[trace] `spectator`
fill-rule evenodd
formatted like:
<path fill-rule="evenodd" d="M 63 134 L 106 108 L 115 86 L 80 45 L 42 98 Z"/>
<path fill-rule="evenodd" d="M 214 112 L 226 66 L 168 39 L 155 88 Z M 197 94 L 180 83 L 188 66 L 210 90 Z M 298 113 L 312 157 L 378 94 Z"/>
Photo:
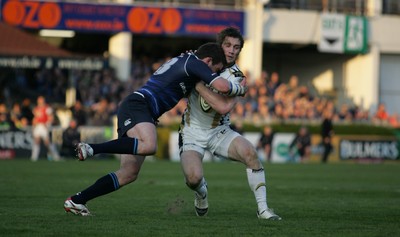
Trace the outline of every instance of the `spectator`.
<path fill-rule="evenodd" d="M 52 77 L 57 78 L 56 80 L 52 80 L 52 85 L 50 89 L 51 101 L 54 103 L 65 103 L 66 92 L 66 88 L 68 88 L 68 77 L 59 69 L 57 68 L 53 70 L 53 74 Z"/>
<path fill-rule="evenodd" d="M 391 126 L 395 128 L 400 128 L 400 119 L 398 114 L 396 113 L 392 114 L 390 117 L 389 115 L 388 121 Z"/>
<path fill-rule="evenodd" d="M 21 109 L 22 117 L 25 117 L 28 121 L 28 125 L 31 125 L 34 116 L 33 115 L 31 101 L 29 98 L 24 98 L 22 102 Z"/>
<path fill-rule="evenodd" d="M 269 98 L 266 96 L 260 96 L 258 99 L 258 110 L 253 117 L 252 123 L 258 125 L 263 124 L 267 121 L 270 121 L 271 118 L 269 110 L 268 103 Z"/>
<path fill-rule="evenodd" d="M 301 98 L 304 98 L 310 101 L 314 100 L 313 99 L 312 95 L 310 94 L 309 89 L 305 86 L 301 86 L 298 88 L 298 92 L 297 96 Z"/>
<path fill-rule="evenodd" d="M 289 80 L 288 87 L 288 89 L 287 87 L 288 92 L 293 92 L 296 97 L 298 96 L 300 92 L 299 90 L 298 81 L 298 77 L 296 75 L 292 75 Z"/>
<path fill-rule="evenodd" d="M 83 107 L 82 102 L 79 100 L 77 100 L 74 105 L 71 109 L 73 119 L 76 120 L 77 124 L 77 126 L 81 126 L 86 125 L 87 121 L 87 116 L 86 112 Z"/>
<path fill-rule="evenodd" d="M 274 135 L 274 133 L 271 127 L 270 126 L 266 126 L 263 128 L 263 132 L 262 132 L 257 145 L 257 149 L 258 149 L 263 151 L 265 156 L 265 160 L 269 162 L 271 161 L 272 143 Z"/>
<path fill-rule="evenodd" d="M 275 103 L 274 112 L 274 118 L 278 120 L 285 120 L 285 114 L 283 106 L 281 103 L 277 103 L 276 105 Z"/>
<path fill-rule="evenodd" d="M 26 123 L 23 121 L 26 121 L 26 117 L 24 120 L 22 116 L 22 113 L 20 104 L 17 102 L 15 102 L 12 107 L 12 108 L 10 112 L 10 118 L 12 122 L 17 129 L 22 129 L 20 128 L 27 126 L 22 123 Z"/>
<path fill-rule="evenodd" d="M 333 114 L 331 110 L 327 109 L 326 109 L 323 114 L 323 120 L 321 126 L 321 135 L 323 148 L 323 152 L 322 157 L 321 159 L 322 163 L 326 163 L 328 161 L 328 157 L 330 154 L 332 150 L 332 137 L 334 134 L 332 119 Z"/>
<path fill-rule="evenodd" d="M 360 122 L 369 122 L 370 120 L 369 112 L 366 110 L 360 109 L 362 108 L 358 108 L 354 111 L 354 115 L 355 121 Z"/>
<path fill-rule="evenodd" d="M 345 102 L 344 104 L 342 104 L 338 113 L 337 112 L 337 117 L 339 121 L 344 121 L 351 122 L 353 118 L 348 106 Z"/>
<path fill-rule="evenodd" d="M 316 109 L 316 113 L 318 118 L 322 118 L 324 109 L 326 108 L 327 103 L 327 99 L 325 98 L 319 98 L 317 101 L 316 99 L 314 105 Z"/>
<path fill-rule="evenodd" d="M 376 122 L 387 122 L 389 115 L 387 111 L 384 103 L 380 103 L 376 112 L 373 117 L 373 121 Z"/>
<path fill-rule="evenodd" d="M 243 104 L 239 102 L 239 104 L 238 102 L 234 108 L 234 113 L 232 113 L 231 117 L 231 121 L 233 121 L 242 120 L 244 117 L 246 113 L 245 108 Z"/>
<path fill-rule="evenodd" d="M 243 127 L 243 122 L 241 120 L 237 120 L 235 123 L 231 123 L 230 127 L 235 131 L 242 135 L 243 135 L 244 132 Z"/>
<path fill-rule="evenodd" d="M 251 112 L 257 110 L 258 105 L 257 100 L 258 96 L 259 97 L 258 93 L 258 89 L 254 86 L 250 86 L 247 93 L 246 94 L 244 104 L 249 108 L 245 110 L 252 110 L 247 112 Z"/>
<path fill-rule="evenodd" d="M 9 117 L 8 111 L 6 105 L 4 103 L 0 103 L 0 131 L 8 131 L 13 129 L 14 127 L 12 122 Z"/>
<path fill-rule="evenodd" d="M 260 86 L 264 86 L 265 87 L 267 83 L 268 79 L 269 76 L 267 71 L 265 69 L 263 70 L 262 71 L 260 77 L 257 79 L 255 83 L 257 84 L 255 85 L 262 87 Z"/>
<path fill-rule="evenodd" d="M 266 86 L 261 82 L 261 83 L 258 83 L 254 86 L 256 86 L 258 90 L 257 94 L 258 92 L 258 96 L 268 96 L 268 91 Z M 257 85 L 258 84 L 260 85 Z"/>
<path fill-rule="evenodd" d="M 299 155 L 300 157 L 300 161 L 303 162 L 307 161 L 309 159 L 311 152 L 311 136 L 307 128 L 308 127 L 302 126 L 291 143 L 289 147 L 289 149 L 292 159 L 295 155 Z"/>
<path fill-rule="evenodd" d="M 110 126 L 111 124 L 111 114 L 109 110 L 109 101 L 105 98 L 103 97 L 96 103 L 91 106 L 92 113 L 91 120 L 90 124 L 94 126 Z"/>
<path fill-rule="evenodd" d="M 254 115 L 255 110 L 252 102 L 249 101 L 244 104 L 245 113 L 244 116 L 244 120 L 248 122 L 252 122 Z"/>
<path fill-rule="evenodd" d="M 281 84 L 280 80 L 279 79 L 279 74 L 277 72 L 273 72 L 271 75 L 270 79 L 267 83 L 268 96 L 269 95 L 273 97 L 277 89 Z"/>
<path fill-rule="evenodd" d="M 314 107 L 311 106 L 313 105 L 309 106 L 308 107 L 306 113 L 306 117 L 305 119 L 309 121 L 312 121 L 317 119 L 317 117 L 316 112 Z"/>
<path fill-rule="evenodd" d="M 81 135 L 78 129 L 78 125 L 76 120 L 72 119 L 69 124 L 69 127 L 63 131 L 62 138 L 61 154 L 62 156 L 71 157 L 75 156 L 76 152 L 75 151 L 76 144 L 80 143 Z"/>
<path fill-rule="evenodd" d="M 329 10 L 329 0 L 321 0 L 322 7 L 322 11 L 324 12 L 328 12 Z"/>
<path fill-rule="evenodd" d="M 47 104 L 45 99 L 42 95 L 37 98 L 37 104 L 33 111 L 34 117 L 32 121 L 33 128 L 32 133 L 34 140 L 32 149 L 31 160 L 33 161 L 37 161 L 39 157 L 40 151 L 40 146 L 42 140 L 46 146 L 52 160 L 57 161 L 61 160 L 61 159 L 55 146 L 51 141 L 50 134 L 50 129 L 52 124 L 54 120 L 53 113 L 53 109 Z"/>

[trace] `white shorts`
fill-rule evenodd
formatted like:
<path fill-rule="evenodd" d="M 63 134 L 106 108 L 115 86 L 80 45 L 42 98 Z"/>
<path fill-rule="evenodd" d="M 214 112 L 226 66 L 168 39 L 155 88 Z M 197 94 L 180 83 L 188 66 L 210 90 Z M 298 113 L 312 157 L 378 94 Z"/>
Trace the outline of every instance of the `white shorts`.
<path fill-rule="evenodd" d="M 212 129 L 200 129 L 186 126 L 182 128 L 179 132 L 179 144 L 180 154 L 184 151 L 198 151 L 203 157 L 206 149 L 214 155 L 220 156 L 228 159 L 228 150 L 230 145 L 235 138 L 242 135 L 231 129 L 228 125 L 223 125 Z"/>
<path fill-rule="evenodd" d="M 48 127 L 44 124 L 38 124 L 33 127 L 33 129 L 32 134 L 34 138 L 50 139 L 49 138 L 49 131 Z"/>

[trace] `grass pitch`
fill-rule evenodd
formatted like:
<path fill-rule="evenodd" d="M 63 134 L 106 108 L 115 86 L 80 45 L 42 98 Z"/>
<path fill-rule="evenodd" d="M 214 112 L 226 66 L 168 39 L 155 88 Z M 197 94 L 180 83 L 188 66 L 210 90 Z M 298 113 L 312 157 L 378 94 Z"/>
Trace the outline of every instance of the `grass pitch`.
<path fill-rule="evenodd" d="M 204 164 L 205 173 L 209 186 L 209 213 L 207 217 L 195 217 L 193 205 L 193 194 L 185 185 L 179 163 L 159 162 L 146 162 L 138 180 L 116 192 L 96 199 L 88 203 L 89 208 L 95 216 L 87 217 L 80 217 L 64 213 L 63 204 L 65 198 L 87 187 L 100 177 L 119 168 L 119 161 L 101 160 L 55 162 L 40 161 L 35 163 L 25 160 L 13 161 L 0 161 L 0 236 L 179 236 L 354 236 L 400 236 L 400 164 L 377 164 L 373 165 L 351 164 L 288 164 L 284 165 L 266 164 L 268 192 L 268 204 L 284 219 L 278 222 L 258 220 L 256 216 L 256 206 L 253 194 L 249 189 L 243 164 L 227 162 Z"/>

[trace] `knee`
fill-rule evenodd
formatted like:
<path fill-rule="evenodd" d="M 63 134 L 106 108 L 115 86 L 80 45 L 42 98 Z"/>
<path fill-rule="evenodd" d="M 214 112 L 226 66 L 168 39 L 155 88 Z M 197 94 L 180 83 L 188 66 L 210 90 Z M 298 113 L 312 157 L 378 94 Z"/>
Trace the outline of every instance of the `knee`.
<path fill-rule="evenodd" d="M 137 180 L 138 176 L 138 174 L 131 174 L 127 175 L 122 176 L 124 177 L 119 178 L 120 186 L 123 186 L 130 183 L 135 182 L 133 181 Z"/>
<path fill-rule="evenodd" d="M 199 173 L 193 173 L 189 175 L 186 175 L 186 183 L 189 188 L 193 189 L 197 188 L 203 178 L 203 176 Z"/>
<path fill-rule="evenodd" d="M 153 144 L 151 147 L 150 145 L 149 152 L 150 154 L 154 155 L 157 151 L 157 143 Z"/>
<path fill-rule="evenodd" d="M 245 164 L 249 167 L 258 169 L 260 165 L 261 165 L 259 160 L 258 159 L 258 155 L 256 150 L 252 148 L 248 148 L 250 149 L 246 149 L 243 155 L 244 156 L 244 160 Z"/>
<path fill-rule="evenodd" d="M 256 149 L 253 147 L 248 147 L 248 148 L 244 150 L 242 155 L 243 155 L 244 158 L 245 156 L 245 160 L 250 160 L 248 161 L 257 160 L 257 158 L 258 158 Z"/>
<path fill-rule="evenodd" d="M 145 146 L 145 151 L 143 153 L 147 155 L 154 155 L 157 151 L 157 143 L 150 143 Z"/>

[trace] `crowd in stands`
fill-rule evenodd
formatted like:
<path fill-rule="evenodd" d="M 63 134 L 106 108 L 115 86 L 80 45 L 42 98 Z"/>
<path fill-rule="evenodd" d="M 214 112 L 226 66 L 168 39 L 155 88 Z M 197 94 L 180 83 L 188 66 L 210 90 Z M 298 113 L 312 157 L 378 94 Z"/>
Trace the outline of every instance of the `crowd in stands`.
<path fill-rule="evenodd" d="M 112 117 L 116 114 L 119 102 L 127 95 L 143 85 L 155 69 L 159 66 L 160 62 L 146 58 L 138 58 L 132 62 L 132 69 L 131 78 L 126 81 L 119 80 L 112 69 L 106 69 L 99 71 L 86 71 L 82 70 L 68 71 L 63 71 L 55 69 L 46 69 L 38 70 L 32 78 L 27 79 L 21 69 L 17 74 L 18 78 L 15 82 L 19 88 L 29 88 L 32 93 L 26 93 L 30 96 L 14 101 L 7 85 L 0 94 L 0 129 L 4 121 L 4 114 L 8 115 L 7 119 L 13 122 L 14 126 L 19 128 L 30 125 L 32 120 L 32 108 L 36 99 L 34 95 L 44 95 L 49 103 L 56 109 L 65 106 L 65 98 L 68 88 L 76 88 L 76 103 L 69 108 L 78 125 L 101 126 L 112 126 Z M 231 115 L 232 122 L 249 123 L 260 125 L 278 121 L 289 121 L 301 123 L 320 122 L 324 110 L 330 110 L 334 115 L 333 122 L 338 123 L 370 123 L 396 127 L 400 127 L 400 119 L 396 113 L 389 113 L 386 109 L 384 104 L 379 105 L 377 111 L 372 113 L 355 105 L 342 104 L 337 106 L 333 100 L 311 93 L 307 87 L 299 84 L 299 78 L 294 75 L 284 83 L 277 72 L 272 72 L 269 76 L 267 72 L 263 72 L 260 78 L 250 81 L 248 93 L 240 99 Z M 187 107 L 183 99 L 176 107 L 161 117 L 160 123 L 179 122 L 181 113 Z"/>
<path fill-rule="evenodd" d="M 100 71 L 78 70 L 67 71 L 56 69 L 41 69 L 37 71 L 16 69 L 11 74 L 9 68 L 5 74 L 8 77 L 0 81 L 1 88 L 0 93 L 0 128 L 9 128 L 10 124 L 16 128 L 21 128 L 31 125 L 33 117 L 32 110 L 34 108 L 36 99 L 39 95 L 43 95 L 49 103 L 55 110 L 60 109 L 69 109 L 76 120 L 79 126 L 83 125 L 96 126 L 107 126 L 112 125 L 112 118 L 117 110 L 118 104 L 125 96 L 141 86 L 153 72 L 153 62 L 149 62 L 145 59 L 138 59 L 132 63 L 132 75 L 130 80 L 124 82 L 117 79 L 112 69 L 105 69 Z M 72 88 L 76 88 L 76 103 L 69 108 L 65 108 L 65 104 L 67 91 Z"/>

